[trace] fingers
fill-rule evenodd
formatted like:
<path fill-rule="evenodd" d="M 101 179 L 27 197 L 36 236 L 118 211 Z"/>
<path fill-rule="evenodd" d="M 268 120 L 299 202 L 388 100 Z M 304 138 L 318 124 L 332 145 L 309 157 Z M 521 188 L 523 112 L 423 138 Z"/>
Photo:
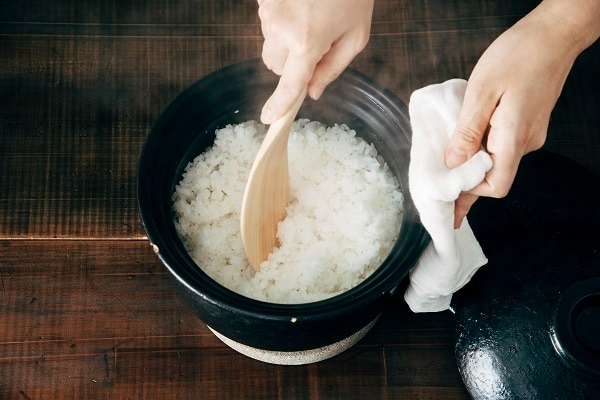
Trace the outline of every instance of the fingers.
<path fill-rule="evenodd" d="M 352 61 L 356 55 L 362 51 L 368 42 L 369 36 L 367 30 L 366 35 L 360 37 L 356 37 L 352 35 L 346 35 L 338 41 L 334 43 L 326 54 L 321 58 L 316 67 L 308 87 L 308 95 L 313 99 L 318 100 L 324 91 L 326 87 L 338 77 Z"/>
<path fill-rule="evenodd" d="M 462 222 L 472 206 L 478 198 L 478 196 L 473 194 L 465 193 L 461 193 L 455 202 L 454 215 L 454 229 L 457 229 L 461 226 Z"/>
<path fill-rule="evenodd" d="M 467 193 L 471 195 L 499 198 L 506 196 L 515 178 L 521 157 L 524 155 L 525 149 L 522 144 L 519 143 L 522 136 L 528 136 L 518 131 L 524 127 L 516 123 L 501 105 L 495 112 L 492 117 L 489 132 L 486 138 L 486 150 L 492 160 L 492 167 L 486 174 L 482 181 Z M 455 169 L 457 172 L 460 168 Z"/>
<path fill-rule="evenodd" d="M 482 183 L 469 192 L 476 195 L 490 197 L 500 198 L 507 195 L 514 180 L 522 157 L 526 154 L 541 147 L 545 141 L 547 131 L 549 116 L 538 108 L 528 109 L 531 100 L 526 94 L 516 91 L 510 91 L 504 95 L 500 103 L 494 112 L 490 121 L 490 127 L 486 142 L 486 149 L 493 161 L 493 165 Z"/>
<path fill-rule="evenodd" d="M 474 188 L 469 191 L 470 194 L 480 196 L 499 198 L 505 197 L 508 193 L 516 175 L 521 156 L 517 156 L 514 154 L 510 154 L 496 153 L 491 155 L 494 164 L 492 169 L 486 174 L 484 181 Z"/>
<path fill-rule="evenodd" d="M 489 122 L 496 106 L 498 97 L 491 92 L 486 92 L 475 84 L 469 84 L 467 87 L 457 126 L 446 151 L 446 165 L 450 168 L 454 168 L 464 163 L 478 151 L 481 149 L 482 143 L 489 126 Z"/>
<path fill-rule="evenodd" d="M 278 48 L 276 43 L 265 41 L 263 48 L 263 61 L 268 68 L 277 74 L 281 75 L 280 81 L 275 91 L 263 108 L 261 115 L 261 122 L 269 124 L 284 114 L 296 98 L 306 87 L 310 97 L 316 100 L 321 96 L 326 87 L 338 77 L 350 63 L 355 56 L 366 46 L 368 39 L 368 34 L 364 40 L 356 40 L 350 37 L 346 37 L 332 45 L 328 52 L 319 60 L 312 60 L 304 56 L 289 54 L 285 48 Z"/>
<path fill-rule="evenodd" d="M 262 54 L 262 58 L 263 62 L 267 68 L 273 72 L 278 75 L 282 75 L 286 60 L 288 57 L 288 49 L 280 44 L 281 42 L 265 39 L 263 45 Z"/>
<path fill-rule="evenodd" d="M 486 174 L 483 181 L 470 191 L 461 193 L 455 202 L 454 228 L 458 230 L 468 212 L 479 196 L 502 197 L 508 192 L 514 178 L 520 157 L 517 157 L 513 147 L 511 147 L 511 135 L 493 127 L 491 122 L 497 111 L 497 106 L 501 95 L 486 91 L 476 84 L 471 84 L 467 88 L 457 126 L 446 151 L 446 163 L 449 168 L 455 168 L 461 165 L 481 150 L 484 141 L 486 149 L 493 161 L 492 167 Z M 500 111 L 500 121 L 503 115 Z"/>
<path fill-rule="evenodd" d="M 265 104 L 262 110 L 260 119 L 263 124 L 271 124 L 285 114 L 295 101 L 305 90 L 313 74 L 316 62 L 295 55 L 290 53 L 287 58 L 284 65 L 279 82 L 274 92 Z"/>
<path fill-rule="evenodd" d="M 270 124 L 282 116 L 305 89 L 309 96 L 315 99 L 319 98 L 328 84 L 338 77 L 358 53 L 365 47 L 369 37 L 373 7 L 373 0 L 329 0 L 325 2 L 315 2 L 311 0 L 258 0 L 259 7 L 258 12 L 265 41 L 263 45 L 262 58 L 267 67 L 280 76 L 280 81 L 275 91 L 265 104 L 261 113 L 261 121 L 266 124 Z"/>

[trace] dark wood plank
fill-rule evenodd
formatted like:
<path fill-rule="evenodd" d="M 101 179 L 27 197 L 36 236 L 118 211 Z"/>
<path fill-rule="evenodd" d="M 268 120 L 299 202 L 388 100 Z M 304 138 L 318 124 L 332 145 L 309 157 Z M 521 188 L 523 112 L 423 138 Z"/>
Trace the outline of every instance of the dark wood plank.
<path fill-rule="evenodd" d="M 6 210 L 0 214 L 0 237 L 28 238 L 107 237 L 140 238 L 142 230 L 138 217 L 135 190 L 137 161 L 145 138 L 159 114 L 179 92 L 203 75 L 232 62 L 257 56 L 257 38 L 178 39 L 93 37 L 74 47 L 70 41 L 43 37 L 26 38 L 18 37 L 7 42 L 10 51 L 4 60 L 13 67 L 0 71 L 0 90 L 4 93 L 0 107 L 0 181 L 0 209 Z"/>
<path fill-rule="evenodd" d="M 104 398 L 125 393 L 135 399 L 169 397 L 169 393 L 178 393 L 178 398 L 201 394 L 203 398 L 318 399 L 370 398 L 377 399 L 397 398 L 466 399 L 463 388 L 458 385 L 436 380 L 436 369 L 427 370 L 425 378 L 401 386 L 387 376 L 380 348 L 356 347 L 331 360 L 307 366 L 284 367 L 259 363 L 223 347 L 195 346 L 185 347 L 193 342 L 186 340 L 144 338 L 125 341 L 113 347 L 100 348 L 101 342 L 85 343 L 86 349 L 56 349 L 57 354 L 48 354 L 48 345 L 41 354 L 29 346 L 27 356 L 17 354 L 0 359 L 0 378 L 5 386 L 0 386 L 0 394 L 11 395 L 19 391 L 32 398 L 43 398 L 51 393 L 59 399 L 94 394 L 94 398 Z M 409 349 L 403 352 L 403 363 L 427 354 Z M 404 371 L 414 378 L 415 371 Z M 397 376 L 399 371 L 393 371 L 393 376 Z"/>
<path fill-rule="evenodd" d="M 166 32 L 164 24 L 121 25 L 117 22 L 101 24 L 12 24 L 4 28 L 8 37 L 3 43 L 6 67 L 0 70 L 0 89 L 4 93 L 0 106 L 0 179 L 0 207 L 7 211 L 0 214 L 0 237 L 139 237 L 143 234 L 136 211 L 135 182 L 137 160 L 146 135 L 159 114 L 179 92 L 202 76 L 232 62 L 259 56 L 261 43 L 257 23 L 255 19 L 245 24 L 200 24 L 200 30 L 207 29 L 212 34 L 198 33 L 196 27 L 173 25 Z M 394 9 L 394 2 L 386 2 L 377 8 L 371 43 L 352 65 L 395 92 L 406 102 L 415 88 L 455 77 L 467 77 L 479 56 L 489 43 L 528 9 L 522 5 L 514 13 L 494 14 L 505 9 L 484 11 L 475 7 L 443 7 L 439 5 Z M 597 137 L 600 114 L 598 80 L 594 79 L 599 46 L 595 46 L 577 64 L 554 114 L 547 147 L 565 155 L 582 160 L 587 166 L 600 173 L 596 155 L 598 145 L 579 145 L 592 142 Z M 27 25 L 27 35 L 18 31 L 23 25 Z M 75 46 L 72 37 L 79 38 Z"/>
<path fill-rule="evenodd" d="M 11 7 L 3 7 L 0 14 L 5 21 L 22 25 L 30 23 L 52 23 L 114 25 L 138 24 L 159 25 L 165 24 L 174 25 L 207 25 L 213 27 L 227 25 L 257 25 L 257 4 L 253 2 L 244 2 L 237 0 L 207 1 L 147 0 L 132 2 L 89 0 L 83 2 L 74 0 L 61 0 L 53 4 L 39 0 L 24 0 Z"/>
<path fill-rule="evenodd" d="M 211 334 L 177 295 L 166 271 L 145 240 L 115 241 L 68 241 L 62 240 L 44 241 L 24 240 L 16 241 L 2 240 L 0 244 L 3 256 L 0 260 L 2 284 L 0 319 L 6 322 L 0 329 L 0 343 L 12 343 L 45 340 L 62 341 L 96 339 L 179 335 L 190 336 Z M 380 346 L 386 344 L 402 346 L 424 345 L 447 346 L 452 343 L 452 316 L 448 313 L 428 315 L 411 313 L 401 297 L 396 296 L 370 334 L 361 343 L 365 346 Z"/>
<path fill-rule="evenodd" d="M 371 332 L 359 344 L 339 356 L 314 365 L 291 367 L 269 365 L 246 358 L 222 344 L 176 294 L 167 274 L 147 242 L 137 211 L 135 187 L 137 161 L 146 136 L 161 112 L 182 90 L 206 74 L 231 63 L 260 56 L 262 43 L 256 1 L 145 0 L 140 2 L 85 0 L 26 0 L 0 6 L 0 212 L 0 399 L 235 398 L 280 399 L 468 399 L 457 372 L 453 354 L 453 317 L 451 313 L 414 315 L 402 301 L 402 287 Z M 534 7 L 540 1 L 417 1 L 377 0 L 369 46 L 351 63 L 407 102 L 414 89 L 455 77 L 467 78 L 484 49 L 507 28 Z M 600 43 L 595 44 L 577 59 L 552 116 L 546 148 L 570 157 L 600 174 Z"/>
<path fill-rule="evenodd" d="M 225 394 L 236 399 L 242 393 L 257 393 L 257 398 L 343 398 L 359 395 L 372 398 L 387 398 L 388 390 L 408 398 L 424 390 L 417 383 L 398 384 L 399 374 L 405 374 L 396 367 L 408 360 L 418 360 L 425 349 L 434 348 L 431 354 L 448 356 L 451 351 L 451 320 L 446 313 L 426 317 L 412 314 L 400 298 L 396 299 L 372 331 L 360 344 L 333 359 L 314 365 L 295 367 L 274 366 L 248 359 L 223 345 L 177 296 L 167 275 L 145 240 L 111 241 L 38 240 L 0 241 L 3 257 L 0 262 L 2 283 L 2 305 L 0 313 L 0 393 L 9 394 L 17 387 L 31 397 L 68 393 L 84 394 L 89 389 L 94 389 L 94 398 L 126 392 L 144 398 L 144 393 L 159 393 L 167 384 L 200 390 L 212 399 Z M 448 386 L 445 369 L 428 373 L 428 386 L 435 392 L 447 387 L 455 388 L 454 395 L 465 390 L 454 383 Z M 446 363 L 453 363 L 453 357 L 445 357 Z M 233 385 L 223 385 L 223 381 L 231 381 Z M 428 321 L 420 327 L 419 319 Z M 440 360 L 428 356 L 425 360 Z"/>

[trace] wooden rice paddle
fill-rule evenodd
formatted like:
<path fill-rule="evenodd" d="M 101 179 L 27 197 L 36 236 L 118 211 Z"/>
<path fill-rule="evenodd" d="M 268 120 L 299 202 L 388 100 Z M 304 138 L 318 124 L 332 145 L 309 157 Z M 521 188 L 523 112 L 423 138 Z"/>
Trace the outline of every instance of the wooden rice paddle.
<path fill-rule="evenodd" d="M 291 107 L 283 117 L 271 124 L 255 159 L 246 185 L 242 203 L 240 222 L 241 236 L 245 253 L 249 263 L 257 272 L 260 268 L 260 264 L 264 261 L 277 245 L 277 225 L 285 216 L 285 210 L 290 200 L 288 161 L 288 143 L 291 126 L 302 103 L 306 93 L 304 92 Z"/>

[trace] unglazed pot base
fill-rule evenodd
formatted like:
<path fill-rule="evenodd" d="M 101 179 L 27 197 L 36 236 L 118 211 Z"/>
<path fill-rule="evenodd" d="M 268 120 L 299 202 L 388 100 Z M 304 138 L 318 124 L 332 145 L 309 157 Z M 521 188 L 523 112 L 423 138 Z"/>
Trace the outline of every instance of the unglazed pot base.
<path fill-rule="evenodd" d="M 244 355 L 259 361 L 273 364 L 284 365 L 301 365 L 314 363 L 331 358 L 350 348 L 366 335 L 375 324 L 379 318 L 379 316 L 358 331 L 350 336 L 335 343 L 318 348 L 300 351 L 275 351 L 260 349 L 248 346 L 228 338 L 215 330 L 209 326 L 209 329 L 222 341 L 231 348 Z"/>

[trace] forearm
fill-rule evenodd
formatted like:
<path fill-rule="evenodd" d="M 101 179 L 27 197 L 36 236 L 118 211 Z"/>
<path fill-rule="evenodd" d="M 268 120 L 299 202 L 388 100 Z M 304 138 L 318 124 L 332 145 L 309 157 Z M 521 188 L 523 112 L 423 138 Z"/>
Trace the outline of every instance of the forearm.
<path fill-rule="evenodd" d="M 596 41 L 600 36 L 600 0 L 544 0 L 527 18 L 535 19 L 540 23 L 544 24 L 548 32 L 557 34 L 557 38 L 563 46 L 572 50 L 578 55 L 580 53 Z"/>

